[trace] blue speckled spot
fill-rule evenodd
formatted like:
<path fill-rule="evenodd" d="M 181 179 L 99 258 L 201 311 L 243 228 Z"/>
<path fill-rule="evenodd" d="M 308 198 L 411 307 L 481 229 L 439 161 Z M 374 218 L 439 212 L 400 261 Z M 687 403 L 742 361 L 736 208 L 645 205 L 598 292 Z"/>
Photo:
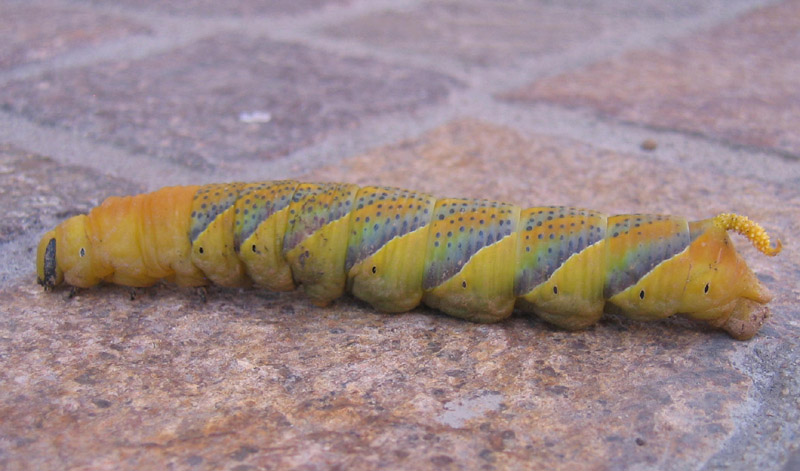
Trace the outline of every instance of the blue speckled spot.
<path fill-rule="evenodd" d="M 423 282 L 423 288 L 427 290 L 440 285 L 458 273 L 469 260 L 473 256 L 483 248 L 492 245 L 513 234 L 517 225 L 517 210 L 513 205 L 485 200 L 457 199 L 445 199 L 437 201 L 432 217 L 433 223 L 430 230 L 433 237 L 429 239 Z"/>
<path fill-rule="evenodd" d="M 691 241 L 687 220 L 678 217 L 658 215 L 636 214 L 616 216 L 609 219 L 609 229 L 610 237 L 618 238 L 620 244 L 623 244 L 623 258 L 619 260 L 609 260 L 609 268 L 604 289 L 604 297 L 609 298 L 632 286 L 658 265 L 680 253 L 688 247 Z"/>
<path fill-rule="evenodd" d="M 527 294 L 545 281 L 573 255 L 579 253 L 604 238 L 606 233 L 605 216 L 593 211 L 567 207 L 541 207 L 522 210 L 520 226 L 524 229 L 520 233 L 520 242 L 524 253 L 520 254 L 519 266 L 515 282 L 515 295 L 520 296 Z"/>
<path fill-rule="evenodd" d="M 349 239 L 345 267 L 348 272 L 354 265 L 372 255 L 393 239 L 414 231 L 428 224 L 435 200 L 431 195 L 388 187 L 364 187 L 357 193 L 355 204 L 356 208 L 351 219 L 352 230 Z"/>
<path fill-rule="evenodd" d="M 358 187 L 356 185 L 332 183 L 310 184 L 302 183 L 295 189 L 289 209 L 289 217 L 283 246 L 284 254 L 327 224 L 349 216 Z"/>
<path fill-rule="evenodd" d="M 250 237 L 264 221 L 277 212 L 283 209 L 289 205 L 293 194 L 299 183 L 295 181 L 276 181 L 250 184 L 241 189 L 240 195 L 235 205 L 236 215 L 236 221 L 234 229 L 234 249 L 238 254 L 242 243 Z"/>
<path fill-rule="evenodd" d="M 198 236 L 207 229 L 210 224 L 221 214 L 235 204 L 241 189 L 246 185 L 241 183 L 232 183 L 228 184 L 213 184 L 202 186 L 195 194 L 192 206 L 191 221 L 189 233 L 189 239 L 193 244 Z"/>

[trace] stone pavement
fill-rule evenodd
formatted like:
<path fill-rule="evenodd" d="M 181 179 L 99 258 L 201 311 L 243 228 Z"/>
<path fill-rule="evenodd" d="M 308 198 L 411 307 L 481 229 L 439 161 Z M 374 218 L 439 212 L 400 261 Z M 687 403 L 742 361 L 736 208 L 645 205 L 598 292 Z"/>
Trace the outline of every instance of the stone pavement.
<path fill-rule="evenodd" d="M 0 256 L 0 469 L 232 469 L 502 469 L 637 470 L 800 469 L 800 188 L 800 1 L 722 0 L 655 1 L 339 0 L 266 1 L 246 0 L 5 0 L 0 5 Z M 612 316 L 584 332 L 568 333 L 520 315 L 495 325 L 473 324 L 420 308 L 404 315 L 384 315 L 349 297 L 318 309 L 301 294 L 211 289 L 206 304 L 193 292 L 165 285 L 139 291 L 131 301 L 128 289 L 104 285 L 69 299 L 65 290 L 45 294 L 35 283 L 34 250 L 41 234 L 69 216 L 85 212 L 110 195 L 135 193 L 171 184 L 288 178 L 405 186 L 439 195 L 491 198 L 525 205 L 560 204 L 589 207 L 607 212 L 665 212 L 701 219 L 726 210 L 747 214 L 783 240 L 785 250 L 775 259 L 760 256 L 740 237 L 734 241 L 773 294 L 772 317 L 754 340 L 743 342 L 679 319 L 646 325 Z"/>

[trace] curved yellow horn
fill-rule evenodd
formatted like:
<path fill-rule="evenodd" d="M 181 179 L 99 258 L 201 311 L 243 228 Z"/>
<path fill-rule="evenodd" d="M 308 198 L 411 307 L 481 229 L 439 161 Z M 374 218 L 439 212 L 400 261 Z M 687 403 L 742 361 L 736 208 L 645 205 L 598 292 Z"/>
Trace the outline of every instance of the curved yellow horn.
<path fill-rule="evenodd" d="M 748 238 L 757 249 L 764 254 L 770 256 L 774 256 L 781 252 L 782 246 L 780 240 L 776 240 L 775 247 L 771 247 L 769 234 L 757 223 L 744 216 L 732 213 L 721 213 L 713 219 L 715 225 L 727 231 L 731 230 Z"/>

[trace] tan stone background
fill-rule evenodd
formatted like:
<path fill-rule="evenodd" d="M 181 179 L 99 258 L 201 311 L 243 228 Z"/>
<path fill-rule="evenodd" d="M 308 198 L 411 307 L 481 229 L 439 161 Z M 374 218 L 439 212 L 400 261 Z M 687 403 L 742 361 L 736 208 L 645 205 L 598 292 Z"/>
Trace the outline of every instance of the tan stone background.
<path fill-rule="evenodd" d="M 8 0 L 0 8 L 0 250 L 0 469 L 303 469 L 518 469 L 637 470 L 800 469 L 800 359 L 800 249 L 800 2 L 759 0 L 566 2 L 305 0 L 301 1 Z M 196 293 L 165 285 L 139 291 L 105 285 L 70 298 L 65 290 L 45 294 L 35 283 L 33 255 L 40 234 L 69 216 L 85 212 L 110 195 L 136 193 L 171 184 L 287 178 L 404 186 L 441 195 L 498 199 L 524 205 L 565 203 L 609 212 L 663 212 L 703 219 L 725 210 L 748 214 L 782 240 L 786 250 L 776 258 L 764 258 L 739 237 L 735 243 L 773 293 L 772 316 L 756 338 L 745 343 L 679 318 L 647 325 L 611 316 L 585 332 L 567 333 L 520 314 L 494 326 L 468 323 L 422 308 L 400 315 L 383 315 L 348 297 L 325 309 L 312 306 L 301 294 L 210 289 L 205 304 Z"/>

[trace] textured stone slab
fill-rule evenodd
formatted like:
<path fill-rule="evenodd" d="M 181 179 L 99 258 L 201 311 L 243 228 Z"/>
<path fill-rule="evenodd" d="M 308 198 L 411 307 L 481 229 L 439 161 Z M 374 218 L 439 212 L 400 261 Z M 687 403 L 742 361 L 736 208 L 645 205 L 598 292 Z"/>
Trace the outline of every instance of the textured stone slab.
<path fill-rule="evenodd" d="M 323 8 L 329 5 L 348 4 L 351 0 L 294 0 L 290 1 L 272 0 L 231 0 L 223 2 L 212 0 L 183 0 L 179 1 L 141 0 L 86 0 L 93 4 L 116 5 L 123 5 L 129 8 L 146 9 L 154 9 L 171 13 L 194 15 L 229 15 L 244 16 L 270 14 L 295 14 Z"/>
<path fill-rule="evenodd" d="M 51 228 L 50 226 L 70 216 L 86 212 L 110 195 L 130 194 L 141 191 L 140 187 L 121 179 L 108 177 L 82 167 L 60 165 L 45 157 L 29 153 L 9 145 L 0 144 L 0 208 L 3 208 L 3 215 L 0 221 L 0 244 L 6 243 L 25 233 L 42 233 Z"/>
<path fill-rule="evenodd" d="M 244 464 L 273 470 L 301 466 L 315 469 L 337 464 L 355 470 L 389 465 L 419 469 L 489 465 L 501 468 L 562 463 L 564 469 L 591 469 L 601 461 L 611 470 L 624 466 L 687 462 L 706 458 L 735 429 L 734 413 L 747 396 L 749 377 L 725 365 L 738 346 L 728 338 L 667 327 L 609 324 L 586 334 L 558 333 L 521 318 L 491 327 L 422 314 L 377 315 L 348 302 L 320 310 L 295 294 L 257 296 L 212 290 L 210 303 L 203 305 L 198 297 L 164 288 L 150 290 L 131 302 L 124 290 L 105 288 L 83 293 L 71 301 L 29 285 L 3 290 L 0 300 L 7 311 L 0 319 L 2 437 L 0 462 L 6 469 L 77 467 L 100 469 L 136 469 L 175 466 L 181 469 L 222 469 Z"/>
<path fill-rule="evenodd" d="M 756 339 L 745 343 L 679 320 L 647 324 L 611 318 L 584 332 L 566 333 L 521 316 L 496 325 L 481 325 L 448 318 L 422 308 L 405 315 L 381 315 L 356 301 L 344 299 L 327 308 L 316 308 L 301 294 L 210 289 L 208 304 L 192 293 L 164 286 L 140 291 L 133 301 L 125 288 L 107 287 L 84 291 L 71 300 L 64 292 L 42 293 L 31 278 L 0 289 L 0 466 L 10 469 L 84 467 L 95 469 L 398 469 L 683 469 L 707 462 L 721 467 L 754 464 L 767 452 L 781 457 L 757 469 L 779 469 L 786 460 L 797 430 L 797 350 L 800 327 L 795 284 L 800 254 L 793 243 L 776 260 L 759 257 L 737 240 L 747 258 L 776 293 L 773 316 Z M 378 149 L 306 176 L 311 179 L 345 180 L 412 187 L 442 195 L 484 196 L 523 203 L 571 203 L 611 211 L 634 210 L 668 211 L 689 216 L 706 216 L 724 208 L 746 212 L 786 236 L 800 231 L 800 205 L 795 190 L 727 176 L 687 172 L 679 167 L 601 150 L 571 140 L 522 135 L 506 128 L 465 120 L 451 123 L 413 140 Z"/>
<path fill-rule="evenodd" d="M 55 5 L 16 3 L 3 2 L 0 6 L 0 16 L 2 23 L 0 30 L 0 70 L 24 64 L 46 60 L 68 51 L 135 34 L 150 33 L 150 28 L 127 19 L 80 8 Z"/>
<path fill-rule="evenodd" d="M 457 60 L 464 63 L 479 66 L 509 64 L 520 58 L 542 54 L 555 54 L 585 41 L 591 41 L 610 31 L 622 28 L 630 29 L 643 19 L 680 17 L 700 13 L 703 9 L 701 2 L 686 2 L 679 4 L 660 2 L 606 2 L 588 7 L 584 2 L 531 2 L 483 0 L 449 0 L 445 1 L 425 2 L 415 9 L 398 11 L 390 10 L 374 13 L 328 29 L 328 34 L 378 45 L 396 51 Z"/>
<path fill-rule="evenodd" d="M 507 99 L 518 102 L 544 101 L 571 106 L 587 106 L 622 120 L 663 128 L 702 134 L 734 144 L 766 148 L 800 157 L 800 136 L 796 131 L 800 126 L 800 76 L 797 65 L 800 61 L 797 35 L 800 28 L 800 3 L 789 1 L 755 11 L 717 28 L 692 35 L 665 48 L 632 52 L 612 60 L 596 64 L 577 71 L 537 81 L 506 95 Z"/>
<path fill-rule="evenodd" d="M 197 168 L 212 168 L 224 161 L 233 159 L 256 162 L 279 157 L 310 144 L 330 133 L 353 127 L 365 121 L 387 113 L 412 111 L 445 99 L 456 83 L 447 77 L 423 70 L 389 66 L 375 61 L 342 57 L 292 44 L 232 35 L 223 35 L 200 41 L 181 49 L 131 62 L 122 61 L 44 75 L 36 79 L 14 82 L 0 87 L 0 101 L 3 107 L 43 124 L 75 129 L 99 140 L 176 161 Z"/>

